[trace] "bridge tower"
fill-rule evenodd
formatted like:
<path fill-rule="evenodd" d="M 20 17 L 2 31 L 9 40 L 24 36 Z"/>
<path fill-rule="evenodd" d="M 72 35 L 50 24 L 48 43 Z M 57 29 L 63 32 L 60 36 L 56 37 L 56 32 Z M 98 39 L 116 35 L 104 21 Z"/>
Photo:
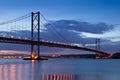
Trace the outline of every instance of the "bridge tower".
<path fill-rule="evenodd" d="M 100 50 L 100 39 L 96 39 L 96 43 L 95 41 L 96 45 L 96 50 Z"/>
<path fill-rule="evenodd" d="M 39 58 L 40 54 L 40 44 L 38 43 L 36 46 L 34 43 L 34 41 L 38 41 L 39 42 L 40 40 L 40 12 L 36 12 L 36 13 L 31 12 L 31 39 L 33 42 L 31 44 L 31 58 L 33 58 L 36 54 Z"/>

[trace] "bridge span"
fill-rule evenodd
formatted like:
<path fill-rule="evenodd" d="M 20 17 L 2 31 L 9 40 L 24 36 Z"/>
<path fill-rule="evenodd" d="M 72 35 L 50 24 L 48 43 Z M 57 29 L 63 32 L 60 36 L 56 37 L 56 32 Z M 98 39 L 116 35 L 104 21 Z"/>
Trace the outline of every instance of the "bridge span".
<path fill-rule="evenodd" d="M 0 42 L 3 43 L 10 43 L 19 44 L 32 45 L 32 44 L 36 45 L 40 44 L 38 45 L 43 46 L 54 47 L 65 48 L 72 49 L 83 50 L 87 51 L 94 52 L 107 55 L 108 53 L 103 51 L 89 48 L 75 45 L 71 44 L 62 43 L 56 42 L 51 42 L 40 40 L 42 41 L 35 41 L 24 39 L 11 38 L 1 37 L 0 38 Z"/>

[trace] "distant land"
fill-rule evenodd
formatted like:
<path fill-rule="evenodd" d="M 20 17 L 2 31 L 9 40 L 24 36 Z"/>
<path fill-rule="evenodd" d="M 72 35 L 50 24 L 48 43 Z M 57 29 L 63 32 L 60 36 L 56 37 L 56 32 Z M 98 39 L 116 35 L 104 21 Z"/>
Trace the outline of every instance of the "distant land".
<path fill-rule="evenodd" d="M 62 55 L 52 54 L 46 55 L 42 55 L 41 53 L 41 57 L 52 58 L 83 58 L 96 59 L 120 59 L 120 52 L 115 52 L 117 53 L 110 54 L 106 56 L 104 56 L 101 58 L 102 57 L 99 58 L 95 57 L 99 54 L 74 54 Z M 0 54 L 0 58 L 20 58 L 29 57 L 32 55 L 22 54 Z"/>
<path fill-rule="evenodd" d="M 56 55 L 52 56 L 54 55 L 43 56 L 41 57 L 54 58 L 85 58 L 96 59 L 97 54 L 71 54 L 67 55 Z M 112 54 L 108 55 L 108 57 L 105 56 L 105 57 L 99 59 L 120 59 L 120 52 L 116 52 L 118 53 L 114 53 L 111 55 Z M 109 56 L 110 56 L 110 57 L 109 58 Z"/>

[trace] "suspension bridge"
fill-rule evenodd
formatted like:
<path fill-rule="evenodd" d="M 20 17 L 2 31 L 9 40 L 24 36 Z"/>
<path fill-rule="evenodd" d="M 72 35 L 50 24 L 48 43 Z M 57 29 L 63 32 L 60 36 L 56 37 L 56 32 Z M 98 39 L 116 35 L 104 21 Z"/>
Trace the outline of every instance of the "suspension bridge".
<path fill-rule="evenodd" d="M 103 55 L 107 55 L 109 53 L 100 50 L 89 48 L 81 46 L 75 45 L 70 43 L 60 42 L 53 41 L 41 40 L 40 34 L 41 34 L 40 32 L 43 27 L 48 21 L 40 12 L 32 13 L 34 12 L 30 13 L 18 18 L 4 22 L 0 23 L 0 43 L 4 43 L 21 44 L 30 45 L 31 47 L 31 59 L 34 59 L 35 55 L 37 55 L 37 57 L 40 57 L 40 46 L 56 47 L 63 48 L 75 49 L 88 51 L 93 52 L 95 52 Z M 64 36 L 59 33 L 61 32 L 58 32 L 55 28 L 55 26 L 54 28 L 52 23 L 50 27 L 56 32 L 55 34 L 52 32 L 58 39 L 63 40 L 67 42 L 68 42 L 68 40 L 64 38 Z M 23 32 L 27 31 L 30 33 L 25 33 Z"/>

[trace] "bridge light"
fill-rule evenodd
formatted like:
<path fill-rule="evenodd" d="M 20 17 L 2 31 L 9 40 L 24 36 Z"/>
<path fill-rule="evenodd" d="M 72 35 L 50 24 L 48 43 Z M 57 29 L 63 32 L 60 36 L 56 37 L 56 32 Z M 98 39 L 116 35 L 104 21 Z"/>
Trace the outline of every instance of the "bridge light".
<path fill-rule="evenodd" d="M 34 56 L 34 59 L 37 59 L 38 57 L 39 56 Z"/>
<path fill-rule="evenodd" d="M 51 40 L 50 43 L 53 43 Z"/>
<path fill-rule="evenodd" d="M 18 37 L 18 39 L 21 39 L 21 37 Z"/>
<path fill-rule="evenodd" d="M 33 53 L 32 55 L 32 59 L 37 59 L 38 57 L 39 56 L 35 56 Z"/>
<path fill-rule="evenodd" d="M 14 38 L 15 37 L 11 35 L 10 38 Z"/>
<path fill-rule="evenodd" d="M 6 35 L 2 35 L 2 37 L 6 37 Z"/>
<path fill-rule="evenodd" d="M 25 40 L 27 40 L 27 37 L 25 37 Z"/>
<path fill-rule="evenodd" d="M 34 58 L 34 52 L 32 52 L 32 56 L 30 57 Z"/>
<path fill-rule="evenodd" d="M 46 40 L 41 40 L 44 42 Z"/>
<path fill-rule="evenodd" d="M 110 54 L 106 57 L 109 58 L 110 58 L 114 55 L 112 54 Z"/>
<path fill-rule="evenodd" d="M 45 41 L 48 42 L 50 41 Z"/>
<path fill-rule="evenodd" d="M 52 42 L 56 44 L 58 42 Z"/>

